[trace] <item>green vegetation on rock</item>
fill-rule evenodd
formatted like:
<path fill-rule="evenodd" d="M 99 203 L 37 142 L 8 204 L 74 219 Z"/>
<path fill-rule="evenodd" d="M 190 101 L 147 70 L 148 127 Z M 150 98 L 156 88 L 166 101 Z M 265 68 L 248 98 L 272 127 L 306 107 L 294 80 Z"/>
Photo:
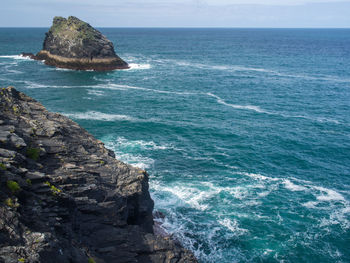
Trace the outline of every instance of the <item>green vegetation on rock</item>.
<path fill-rule="evenodd" d="M 96 263 L 94 259 L 91 257 L 88 259 L 88 263 Z"/>
<path fill-rule="evenodd" d="M 8 181 L 7 182 L 7 186 L 8 188 L 13 194 L 21 190 L 21 189 L 18 183 L 14 181 L 10 180 Z"/>
<path fill-rule="evenodd" d="M 5 164 L 1 163 L 0 164 L 0 170 L 7 170 L 7 168 Z"/>
<path fill-rule="evenodd" d="M 37 161 L 39 157 L 40 153 L 40 149 L 36 148 L 28 148 L 26 152 L 26 156 L 31 159 L 35 161 Z"/>
<path fill-rule="evenodd" d="M 96 38 L 96 30 L 87 23 L 73 16 L 71 16 L 66 19 L 62 17 L 56 17 L 54 18 L 52 27 L 50 29 L 51 33 L 55 35 L 65 35 L 72 34 L 72 32 L 77 32 L 75 36 L 76 37 L 83 40 L 92 40 Z"/>
<path fill-rule="evenodd" d="M 59 189 L 50 183 L 51 182 L 46 181 L 45 184 L 49 186 L 53 195 L 56 195 L 62 192 L 62 191 L 63 190 Z"/>

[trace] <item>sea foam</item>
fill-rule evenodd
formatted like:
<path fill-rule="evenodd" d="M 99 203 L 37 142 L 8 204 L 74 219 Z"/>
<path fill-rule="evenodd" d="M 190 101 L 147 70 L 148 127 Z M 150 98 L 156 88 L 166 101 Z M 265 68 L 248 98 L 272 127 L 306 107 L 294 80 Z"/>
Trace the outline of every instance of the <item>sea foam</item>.
<path fill-rule="evenodd" d="M 151 68 L 151 64 L 141 64 L 133 63 L 129 63 L 130 68 L 127 70 L 142 70 L 149 69 Z"/>
<path fill-rule="evenodd" d="M 95 111 L 87 111 L 89 112 L 77 113 L 61 113 L 66 116 L 74 119 L 91 120 L 111 121 L 125 121 L 123 120 L 129 121 L 133 121 L 138 120 L 134 118 L 126 115 L 112 114 L 108 114 Z"/>
<path fill-rule="evenodd" d="M 268 112 L 262 109 L 258 106 L 249 105 L 245 105 L 231 104 L 224 101 L 223 99 L 216 95 L 212 93 L 209 92 L 205 94 L 209 95 L 208 96 L 216 98 L 218 103 L 222 104 L 223 105 L 237 109 L 250 110 L 260 113 L 268 113 Z"/>
<path fill-rule="evenodd" d="M 21 60 L 32 60 L 31 58 L 20 55 L 2 55 L 4 56 L 0 56 L 0 58 L 10 59 Z"/>

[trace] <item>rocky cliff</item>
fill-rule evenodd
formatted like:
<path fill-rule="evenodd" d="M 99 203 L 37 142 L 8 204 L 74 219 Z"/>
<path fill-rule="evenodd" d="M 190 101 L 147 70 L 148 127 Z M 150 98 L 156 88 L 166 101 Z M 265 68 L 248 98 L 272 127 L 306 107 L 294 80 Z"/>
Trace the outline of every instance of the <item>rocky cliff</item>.
<path fill-rule="evenodd" d="M 0 262 L 12 263 L 25 262 L 79 263 L 146 262 L 197 262 L 192 254 L 170 239 L 154 235 L 152 214 L 153 204 L 148 191 L 148 176 L 146 172 L 116 160 L 113 153 L 105 148 L 103 143 L 97 140 L 76 123 L 62 115 L 48 112 L 41 104 L 10 87 L 0 89 L 0 258 Z"/>
<path fill-rule="evenodd" d="M 38 60 L 44 60 L 45 64 L 63 68 L 82 70 L 94 70 L 101 71 L 128 68 L 128 64 L 115 54 L 113 43 L 109 40 L 97 30 L 92 27 L 87 23 L 73 16 L 71 16 L 66 19 L 62 17 L 55 17 L 53 20 L 53 24 L 47 33 L 44 41 L 43 48 L 36 56 L 26 53 L 22 54 Z"/>

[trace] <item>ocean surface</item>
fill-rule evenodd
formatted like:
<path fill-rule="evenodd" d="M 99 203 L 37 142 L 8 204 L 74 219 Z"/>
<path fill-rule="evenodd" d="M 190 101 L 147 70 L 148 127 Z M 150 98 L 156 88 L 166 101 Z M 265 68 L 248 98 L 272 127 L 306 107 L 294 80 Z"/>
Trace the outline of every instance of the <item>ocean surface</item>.
<path fill-rule="evenodd" d="M 106 73 L 73 71 L 58 69 L 18 56 L 22 52 L 38 52 L 42 46 L 46 28 L 0 28 L 0 86 L 13 86 L 38 100 L 51 111 L 62 113 L 76 121 L 115 152 L 118 159 L 147 170 L 150 175 L 150 190 L 156 209 L 166 215 L 165 219 L 157 219 L 165 229 L 196 255 L 202 263 L 263 262 L 350 262 L 350 29 L 118 29 L 104 28 L 100 29 L 115 45 L 117 53 L 131 65 L 131 69 Z"/>

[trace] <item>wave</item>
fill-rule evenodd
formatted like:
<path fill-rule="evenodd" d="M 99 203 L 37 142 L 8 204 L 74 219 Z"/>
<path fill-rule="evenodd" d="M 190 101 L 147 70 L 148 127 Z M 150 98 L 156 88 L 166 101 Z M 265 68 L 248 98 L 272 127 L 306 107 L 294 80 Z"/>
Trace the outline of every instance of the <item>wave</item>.
<path fill-rule="evenodd" d="M 283 182 L 284 185 L 286 189 L 293 191 L 303 191 L 307 190 L 307 188 L 303 186 L 299 185 L 297 185 L 291 182 L 289 179 L 285 179 Z"/>
<path fill-rule="evenodd" d="M 268 113 L 268 114 L 270 113 L 260 108 L 259 106 L 245 105 L 231 104 L 224 101 L 223 99 L 216 95 L 212 93 L 209 92 L 205 94 L 209 95 L 208 96 L 216 98 L 218 103 L 222 104 L 223 105 L 237 109 L 250 110 L 252 110 L 259 113 Z"/>
<path fill-rule="evenodd" d="M 322 194 L 316 195 L 316 199 L 320 201 L 345 201 L 345 200 L 344 196 L 334 190 L 323 187 L 315 186 L 311 186 L 316 190 L 317 190 Z"/>
<path fill-rule="evenodd" d="M 123 138 L 122 137 L 118 137 L 116 141 L 113 136 L 105 136 L 102 140 L 105 144 L 106 148 L 110 149 L 111 150 L 115 153 L 117 159 L 139 168 L 142 169 L 147 169 L 151 168 L 154 164 L 155 160 L 151 158 L 135 153 L 131 153 L 125 152 L 125 147 L 120 147 L 123 146 L 119 138 Z M 121 140 L 124 141 L 123 139 Z"/>
<path fill-rule="evenodd" d="M 310 199 L 310 194 L 314 199 L 301 204 L 297 203 L 294 205 L 300 205 L 306 208 L 319 211 L 320 210 L 324 211 L 325 213 L 324 217 L 319 221 L 319 227 L 321 228 L 330 225 L 340 225 L 345 230 L 350 228 L 350 203 L 339 191 L 321 186 L 316 185 L 309 181 L 301 180 L 294 178 L 283 178 L 263 176 L 264 175 L 241 172 L 234 174 L 239 174 L 247 176 L 262 183 L 265 188 L 269 188 L 275 191 L 280 189 L 281 184 L 286 189 L 292 192 L 299 192 L 302 197 Z M 265 196 L 258 193 L 259 198 Z"/>
<path fill-rule="evenodd" d="M 348 78 L 343 78 L 335 76 L 327 75 L 319 75 L 301 74 L 297 74 L 285 72 L 281 72 L 273 69 L 270 69 L 254 67 L 238 65 L 217 65 L 198 63 L 189 61 L 166 59 L 157 59 L 153 62 L 164 63 L 172 63 L 179 66 L 195 68 L 209 70 L 216 70 L 232 72 L 257 72 L 266 73 L 267 75 L 283 77 L 284 78 L 299 78 L 307 80 L 322 81 L 349 83 L 350 79 Z"/>
<path fill-rule="evenodd" d="M 223 226 L 224 226 L 236 235 L 239 236 L 244 234 L 248 232 L 248 230 L 243 228 L 240 228 L 238 223 L 236 219 L 232 220 L 228 218 L 224 218 L 224 219 L 217 220 L 219 221 L 217 222 Z"/>
<path fill-rule="evenodd" d="M 162 185 L 158 182 L 151 182 L 151 186 L 152 190 L 159 192 L 166 192 L 172 194 L 173 197 L 176 197 L 176 203 L 180 202 L 188 205 L 192 208 L 197 210 L 204 211 L 208 209 L 209 205 L 204 203 L 204 201 L 212 197 L 215 193 L 215 191 L 202 191 L 195 186 L 175 185 L 170 186 Z"/>
<path fill-rule="evenodd" d="M 116 141 L 118 148 L 123 148 L 132 149 L 137 148 L 135 149 L 150 150 L 162 150 L 169 149 L 170 147 L 170 145 L 159 145 L 152 141 L 136 140 L 127 140 L 126 138 L 122 137 L 118 137 Z"/>
<path fill-rule="evenodd" d="M 129 63 L 130 68 L 127 70 L 139 70 L 150 69 L 151 67 L 151 65 L 149 64 L 141 64 L 133 63 Z"/>
<path fill-rule="evenodd" d="M 126 115 L 113 114 L 109 114 L 93 111 L 87 111 L 89 112 L 77 113 L 67 113 L 63 112 L 62 114 L 68 117 L 73 119 L 92 120 L 111 121 L 137 121 L 137 119 Z"/>
<path fill-rule="evenodd" d="M 161 90 L 121 84 L 110 83 L 91 85 L 70 86 L 64 85 L 61 86 L 57 85 L 46 85 L 40 84 L 33 82 L 29 81 L 7 80 L 12 82 L 21 83 L 25 83 L 26 88 L 83 88 L 93 89 L 97 91 L 88 91 L 89 95 L 94 95 L 101 96 L 102 92 L 96 90 L 119 90 L 123 91 L 130 90 L 138 90 L 147 92 L 151 92 L 155 93 L 176 95 L 183 96 L 208 96 L 216 99 L 217 103 L 235 109 L 253 111 L 259 113 L 277 116 L 287 118 L 297 118 L 309 120 L 320 123 L 330 123 L 340 125 L 348 125 L 347 123 L 337 120 L 329 118 L 323 117 L 316 117 L 304 115 L 295 115 L 272 111 L 265 110 L 258 106 L 252 105 L 243 105 L 228 103 L 222 98 L 210 92 L 206 93 L 189 92 L 171 91 Z"/>
<path fill-rule="evenodd" d="M 99 96 L 103 96 L 104 94 L 104 92 L 99 90 L 88 90 L 88 94 L 90 95 Z"/>
<path fill-rule="evenodd" d="M 0 58 L 10 59 L 21 60 L 32 60 L 31 58 L 20 55 L 4 55 L 0 56 Z"/>
<path fill-rule="evenodd" d="M 52 67 L 48 68 L 51 69 L 52 69 L 56 71 L 76 71 L 76 70 L 64 68 Z"/>
<path fill-rule="evenodd" d="M 209 92 L 205 94 L 216 99 L 218 103 L 235 109 L 250 110 L 260 113 L 264 113 L 265 114 L 278 116 L 286 118 L 298 118 L 305 119 L 320 123 L 330 123 L 339 125 L 341 124 L 345 125 L 347 124 L 334 119 L 323 117 L 314 117 L 303 115 L 291 115 L 273 111 L 268 111 L 263 109 L 258 106 L 249 105 L 245 105 L 231 104 L 226 102 L 220 97 L 212 93 Z"/>
<path fill-rule="evenodd" d="M 115 147 L 113 147 L 113 151 L 115 152 L 116 159 L 120 160 L 127 163 L 131 165 L 139 168 L 144 170 L 147 169 L 151 168 L 154 164 L 155 160 L 151 158 L 140 155 L 127 153 L 123 153 L 115 149 Z M 106 143 L 106 147 L 108 148 L 107 145 Z"/>
<path fill-rule="evenodd" d="M 163 90 L 153 89 L 140 87 L 134 86 L 125 85 L 121 84 L 107 83 L 109 84 L 104 84 L 98 87 L 102 89 L 121 90 L 129 90 L 127 89 L 136 90 L 140 90 L 157 93 L 171 94 L 184 95 L 192 95 L 197 94 L 199 93 L 185 92 L 167 91 Z"/>
<path fill-rule="evenodd" d="M 249 67 L 238 65 L 216 65 L 199 63 L 188 61 L 179 60 L 165 59 L 156 59 L 155 62 L 168 64 L 169 63 L 173 63 L 179 66 L 189 67 L 194 68 L 203 69 L 207 69 L 227 71 L 252 71 L 259 72 L 273 73 L 277 72 L 272 70 L 261 68 Z"/>

